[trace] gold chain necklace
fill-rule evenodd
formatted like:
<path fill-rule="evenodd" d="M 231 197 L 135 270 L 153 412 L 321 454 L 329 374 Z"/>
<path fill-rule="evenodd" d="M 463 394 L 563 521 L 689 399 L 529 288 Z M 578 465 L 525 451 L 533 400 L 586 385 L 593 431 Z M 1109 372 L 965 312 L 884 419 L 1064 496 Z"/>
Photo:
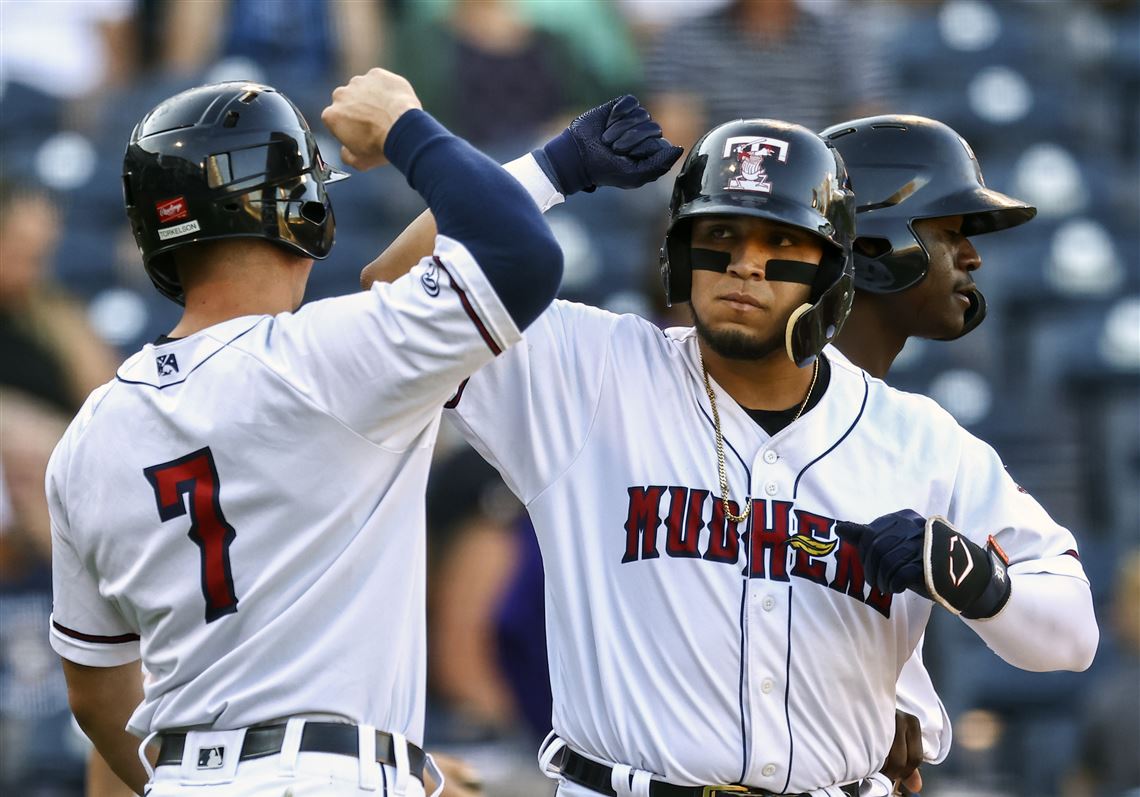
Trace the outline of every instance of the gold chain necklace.
<path fill-rule="evenodd" d="M 701 350 L 698 343 L 698 358 L 701 366 L 705 390 L 709 400 L 713 416 L 714 423 L 722 506 L 725 517 L 733 523 L 743 523 L 748 519 L 752 506 L 751 495 L 746 498 L 744 511 L 739 515 L 732 513 L 729 506 L 730 494 L 727 476 L 722 429 L 714 391 L 711 386 Z M 790 423 L 794 423 L 802 414 L 810 398 L 818 377 L 819 362 L 818 356 L 813 365 L 812 377 L 808 390 L 795 415 Z"/>

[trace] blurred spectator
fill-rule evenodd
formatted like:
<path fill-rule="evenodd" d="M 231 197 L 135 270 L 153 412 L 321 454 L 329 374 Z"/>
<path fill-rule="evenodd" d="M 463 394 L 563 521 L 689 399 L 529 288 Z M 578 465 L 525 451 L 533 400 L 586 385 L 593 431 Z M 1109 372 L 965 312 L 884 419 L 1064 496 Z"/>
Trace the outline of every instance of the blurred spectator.
<path fill-rule="evenodd" d="M 532 523 L 526 515 L 519 517 L 515 525 L 515 566 L 496 610 L 496 631 L 499 656 L 505 676 L 526 727 L 536 745 L 542 741 L 551 730 L 553 701 L 551 689 L 545 630 L 545 601 L 544 574 L 539 543 Z"/>
<path fill-rule="evenodd" d="M 770 117 L 801 124 L 815 130 L 840 121 L 884 110 L 887 75 L 870 31 L 860 28 L 859 19 L 845 3 L 802 3 L 795 0 L 735 0 L 701 17 L 683 20 L 662 32 L 646 62 L 646 77 L 651 96 L 647 104 L 670 140 L 687 148 L 707 128 L 735 118 Z"/>
<path fill-rule="evenodd" d="M 112 378 L 118 359 L 113 352 L 90 328 L 82 307 L 51 282 L 48 271 L 60 228 L 59 210 L 47 194 L 31 187 L 0 183 L 0 312 L 0 385 L 15 387 L 70 415 L 75 412 L 93 389 Z"/>
<path fill-rule="evenodd" d="M 0 793 L 25 797 L 76 797 L 81 794 L 86 747 L 75 730 L 68 706 L 66 685 L 57 658 L 48 643 L 48 619 L 51 608 L 50 523 L 43 485 L 49 456 L 66 426 L 66 418 L 44 403 L 10 390 L 0 390 L 0 494 L 7 507 L 0 530 Z"/>
<path fill-rule="evenodd" d="M 395 67 L 415 85 L 426 109 L 452 130 L 482 148 L 493 146 L 515 147 L 534 138 L 546 128 L 562 123 L 564 116 L 608 99 L 605 86 L 581 61 L 575 61 L 570 43 L 556 34 L 536 27 L 524 14 L 519 4 L 502 0 L 453 0 L 442 18 L 410 16 L 395 43 Z"/>
<path fill-rule="evenodd" d="M 532 736 L 528 724 L 531 695 L 518 692 L 515 677 L 517 661 L 505 661 L 499 642 L 498 610 L 505 600 L 522 553 L 514 525 L 522 509 L 491 466 L 460 440 L 452 449 L 444 433 L 430 479 L 427 500 L 429 545 L 428 560 L 428 704 L 425 743 L 433 755 L 442 750 L 462 758 L 480 777 L 487 797 L 539 797 L 552 794 L 556 784 L 542 776 L 533 762 L 537 741 Z M 537 591 L 539 624 L 518 629 L 532 644 L 520 653 L 529 654 L 535 645 L 545 652 L 545 634 L 541 623 L 542 589 L 540 580 Z M 540 693 L 546 695 L 545 724 L 550 722 L 549 685 Z M 540 678 L 548 678 L 543 656 Z"/>
<path fill-rule="evenodd" d="M 494 612 L 517 560 L 510 523 L 520 509 L 493 469 L 466 445 L 436 457 L 428 487 L 429 566 L 429 683 L 433 696 L 442 702 L 451 730 L 443 733 L 460 737 L 496 735 L 512 731 L 518 711 L 499 665 L 495 645 Z"/>
<path fill-rule="evenodd" d="M 676 2 L 660 2 L 660 0 L 615 0 L 627 20 L 636 39 L 643 48 L 648 47 L 664 29 L 693 18 L 705 15 L 725 6 L 731 0 L 688 0 L 682 3 Z"/>
<path fill-rule="evenodd" d="M 512 0 L 520 13 L 538 28 L 549 31 L 564 41 L 571 51 L 573 72 L 588 74 L 599 83 L 606 98 L 626 93 L 635 93 L 642 85 L 641 55 L 635 39 L 636 33 L 628 17 L 616 2 L 598 2 L 594 0 L 559 0 L 553 3 L 546 0 Z M 699 3 L 701 0 L 687 0 L 687 3 Z"/>
<path fill-rule="evenodd" d="M 0 27 L 0 87 L 4 128 L 31 121 L 41 122 L 51 128 L 88 124 L 102 89 L 125 84 L 134 77 L 136 58 L 134 31 L 135 0 L 3 0 L 3 23 Z"/>
<path fill-rule="evenodd" d="M 163 67 L 178 73 L 197 73 L 220 59 L 235 57 L 251 60 L 266 71 L 265 80 L 295 93 L 309 83 L 318 84 L 326 94 L 332 84 L 377 65 L 383 46 L 385 4 L 379 0 L 288 0 L 197 0 L 193 2 L 172 2 L 165 4 Z"/>
<path fill-rule="evenodd" d="M 1140 757 L 1136 748 L 1140 735 L 1140 549 L 1134 549 L 1121 559 L 1114 587 L 1111 619 L 1117 650 L 1113 668 L 1093 683 L 1087 696 L 1081 730 L 1079 772 L 1069 792 L 1073 797 L 1111 797 L 1140 794 Z"/>

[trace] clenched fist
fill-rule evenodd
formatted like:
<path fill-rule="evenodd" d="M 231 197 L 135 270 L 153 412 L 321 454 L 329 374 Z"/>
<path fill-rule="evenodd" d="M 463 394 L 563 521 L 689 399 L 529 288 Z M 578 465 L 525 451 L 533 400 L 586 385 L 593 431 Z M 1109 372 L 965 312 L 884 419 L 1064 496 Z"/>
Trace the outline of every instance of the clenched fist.
<path fill-rule="evenodd" d="M 422 105 L 408 81 L 395 73 L 379 68 L 373 68 L 365 74 L 353 77 L 347 85 L 336 88 L 332 94 L 332 102 L 321 114 L 322 121 L 342 144 L 341 155 L 345 163 L 361 171 L 385 164 L 384 145 L 392 126 L 408 110 L 421 109 Z"/>

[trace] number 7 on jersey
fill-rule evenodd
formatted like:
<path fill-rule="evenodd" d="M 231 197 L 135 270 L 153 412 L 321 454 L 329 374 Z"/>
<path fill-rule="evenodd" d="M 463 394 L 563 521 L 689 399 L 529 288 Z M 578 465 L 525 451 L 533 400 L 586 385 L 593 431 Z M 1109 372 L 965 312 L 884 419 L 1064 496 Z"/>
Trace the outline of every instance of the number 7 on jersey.
<path fill-rule="evenodd" d="M 188 536 L 199 547 L 201 554 L 201 582 L 205 603 L 205 622 L 210 622 L 237 611 L 238 600 L 234 589 L 229 554 L 229 548 L 236 535 L 235 529 L 225 520 L 219 498 L 220 485 L 214 458 L 208 446 L 179 458 L 146 468 L 142 471 L 153 488 L 161 521 L 166 522 L 185 515 L 187 506 L 183 499 L 184 494 L 189 496 L 190 524 Z"/>

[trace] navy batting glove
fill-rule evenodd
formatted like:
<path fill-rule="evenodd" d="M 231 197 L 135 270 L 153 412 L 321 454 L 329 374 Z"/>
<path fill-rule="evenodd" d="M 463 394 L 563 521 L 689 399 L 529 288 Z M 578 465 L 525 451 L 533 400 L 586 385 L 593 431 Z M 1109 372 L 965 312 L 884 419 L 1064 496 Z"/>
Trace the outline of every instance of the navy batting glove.
<path fill-rule="evenodd" d="M 985 619 L 995 616 L 1007 603 L 1011 593 L 1011 583 L 1007 572 L 1008 562 L 994 540 L 982 547 L 957 530 L 944 518 L 937 516 L 925 519 L 909 509 L 881 516 L 868 525 L 837 521 L 835 529 L 838 536 L 859 548 L 866 579 L 881 592 L 897 593 L 910 589 L 952 612 L 970 619 Z"/>
<path fill-rule="evenodd" d="M 837 536 L 858 547 L 866 580 L 884 594 L 900 593 L 909 588 L 930 599 L 924 584 L 923 555 L 925 519 L 914 511 L 908 509 L 885 515 L 866 525 L 840 521 L 834 526 Z"/>
<path fill-rule="evenodd" d="M 684 151 L 664 140 L 660 127 L 632 95 L 624 95 L 584 113 L 571 122 L 567 129 L 532 154 L 558 191 L 566 196 L 582 191 L 591 192 L 599 186 L 612 186 L 622 188 L 637 188 L 664 175 Z"/>

